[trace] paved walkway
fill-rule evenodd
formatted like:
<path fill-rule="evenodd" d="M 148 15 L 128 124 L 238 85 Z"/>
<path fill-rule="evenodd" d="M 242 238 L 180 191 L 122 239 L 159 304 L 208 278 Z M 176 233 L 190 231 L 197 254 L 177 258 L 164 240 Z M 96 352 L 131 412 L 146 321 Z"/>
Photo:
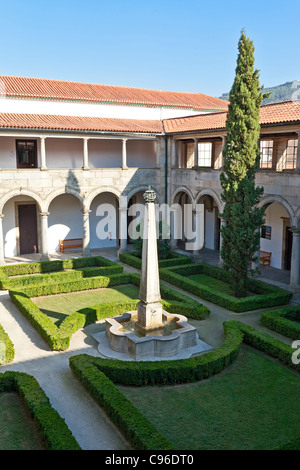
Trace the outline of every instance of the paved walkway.
<path fill-rule="evenodd" d="M 91 325 L 74 333 L 69 350 L 65 352 L 58 352 L 52 351 L 37 332 L 29 323 L 10 300 L 7 291 L 0 291 L 0 323 L 11 339 L 15 347 L 15 358 L 13 362 L 0 368 L 0 372 L 11 370 L 25 372 L 35 377 L 49 398 L 52 405 L 64 419 L 81 447 L 85 450 L 117 450 L 130 449 L 129 445 L 123 437 L 73 375 L 69 367 L 69 357 L 81 353 L 86 353 L 94 356 L 98 355 L 96 341 L 91 338 L 90 334 L 102 327 L 98 324 Z M 217 348 L 224 340 L 223 321 L 237 319 L 268 333 L 290 344 L 290 340 L 278 334 L 271 332 L 260 325 L 259 320 L 262 310 L 239 314 L 233 313 L 199 298 L 180 289 L 176 289 L 208 306 L 212 312 L 208 318 L 202 321 L 191 321 L 191 324 L 196 325 L 200 339 Z M 116 250 L 100 250 L 94 253 L 105 256 L 114 261 L 118 260 Z M 124 265 L 124 272 L 138 272 L 134 268 Z M 72 257 L 79 255 L 73 252 Z M 71 254 L 65 256 L 71 257 Z"/>

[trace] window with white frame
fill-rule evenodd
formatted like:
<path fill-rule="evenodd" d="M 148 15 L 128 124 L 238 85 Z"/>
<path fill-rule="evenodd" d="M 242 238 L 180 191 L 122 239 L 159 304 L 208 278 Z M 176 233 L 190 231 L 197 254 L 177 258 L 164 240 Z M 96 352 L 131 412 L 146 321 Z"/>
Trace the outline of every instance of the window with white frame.
<path fill-rule="evenodd" d="M 261 140 L 260 143 L 260 168 L 265 169 L 272 169 L 273 163 L 272 165 L 273 155 L 273 140 Z"/>
<path fill-rule="evenodd" d="M 205 167 L 211 167 L 212 165 L 212 143 L 210 142 L 202 142 L 198 143 L 198 166 Z"/>
<path fill-rule="evenodd" d="M 287 142 L 286 149 L 284 167 L 284 169 L 288 170 L 292 170 L 296 168 L 297 153 L 298 145 L 298 139 L 289 139 Z"/>

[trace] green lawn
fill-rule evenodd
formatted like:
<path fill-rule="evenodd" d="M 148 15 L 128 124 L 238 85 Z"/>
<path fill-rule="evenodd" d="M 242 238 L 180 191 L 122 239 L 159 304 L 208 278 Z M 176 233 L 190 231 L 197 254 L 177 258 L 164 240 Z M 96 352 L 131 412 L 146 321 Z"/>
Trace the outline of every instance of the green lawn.
<path fill-rule="evenodd" d="M 204 286 L 204 287 L 208 287 L 215 290 L 216 291 L 227 294 L 233 296 L 234 296 L 234 292 L 228 283 L 222 281 L 204 274 L 195 274 L 193 275 L 189 275 L 188 278 Z M 253 294 L 249 292 L 248 295 L 253 295 Z"/>
<path fill-rule="evenodd" d="M 138 287 L 129 284 L 127 285 L 123 285 L 112 288 L 105 288 L 89 290 L 78 292 L 63 294 L 52 295 L 40 297 L 32 298 L 34 302 L 40 309 L 43 312 L 49 316 L 58 327 L 60 324 L 67 315 L 71 314 L 80 309 L 103 303 L 107 303 L 115 301 L 126 301 L 129 299 L 138 299 L 139 291 Z"/>
<path fill-rule="evenodd" d="M 26 410 L 17 394 L 13 393 L 1 393 L 0 396 L 0 450 L 44 450 L 44 447 L 38 435 L 33 421 Z"/>
<path fill-rule="evenodd" d="M 123 392 L 174 446 L 178 450 L 210 449 L 215 450 L 227 449 L 240 450 L 252 450 L 271 449 L 287 441 L 295 439 L 300 433 L 300 408 L 298 402 L 300 391 L 299 375 L 248 346 L 243 345 L 238 358 L 235 363 L 218 375 L 207 380 L 195 383 L 170 387 L 119 387 Z"/>

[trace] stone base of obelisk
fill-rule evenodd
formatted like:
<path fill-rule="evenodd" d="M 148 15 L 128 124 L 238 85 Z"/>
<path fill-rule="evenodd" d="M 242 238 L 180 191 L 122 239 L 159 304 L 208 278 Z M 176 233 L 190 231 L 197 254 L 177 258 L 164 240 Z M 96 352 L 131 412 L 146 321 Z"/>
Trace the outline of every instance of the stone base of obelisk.
<path fill-rule="evenodd" d="M 154 302 L 150 303 L 138 302 L 138 318 L 136 324 L 136 329 L 143 334 L 148 332 L 163 327 L 163 311 L 162 306 L 160 302 Z"/>

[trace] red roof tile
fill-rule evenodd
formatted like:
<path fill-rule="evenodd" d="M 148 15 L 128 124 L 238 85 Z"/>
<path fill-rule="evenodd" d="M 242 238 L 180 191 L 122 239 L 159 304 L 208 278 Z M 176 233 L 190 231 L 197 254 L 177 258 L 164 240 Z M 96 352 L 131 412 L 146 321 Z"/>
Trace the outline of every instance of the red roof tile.
<path fill-rule="evenodd" d="M 123 103 L 135 105 L 178 107 L 211 110 L 226 110 L 229 102 L 200 93 L 193 93 L 153 90 L 129 87 L 94 84 L 69 81 L 35 78 L 0 75 L 0 83 L 4 84 L 6 96 L 11 97 L 20 97 L 46 99 L 87 101 L 107 103 Z"/>
<path fill-rule="evenodd" d="M 161 134 L 163 130 L 161 121 L 108 118 L 82 117 L 72 116 L 39 115 L 31 114 L 0 113 L 0 128 L 7 128 L 51 130 L 80 131 L 103 132 L 128 132 L 157 134 Z"/>

